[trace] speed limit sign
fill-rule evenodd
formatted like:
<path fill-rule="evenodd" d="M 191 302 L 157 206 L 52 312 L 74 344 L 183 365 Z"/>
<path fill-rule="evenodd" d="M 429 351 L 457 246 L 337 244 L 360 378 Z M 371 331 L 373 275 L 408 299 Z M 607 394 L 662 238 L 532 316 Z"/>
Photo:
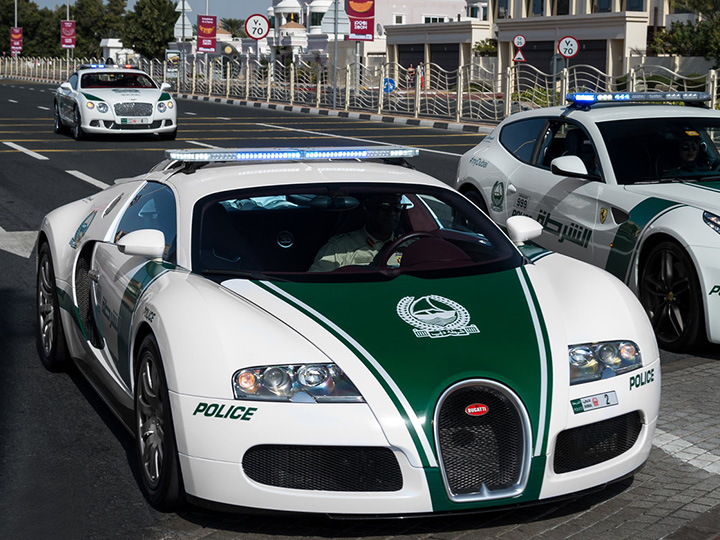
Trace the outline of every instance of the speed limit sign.
<path fill-rule="evenodd" d="M 263 14 L 255 14 L 248 17 L 245 22 L 245 31 L 247 36 L 255 40 L 259 40 L 264 38 L 268 35 L 270 27 L 268 19 Z"/>
<path fill-rule="evenodd" d="M 566 58 L 570 58 L 575 56 L 579 50 L 579 43 L 575 38 L 570 36 L 566 36 L 561 39 L 558 43 L 558 53 L 562 56 Z"/>
<path fill-rule="evenodd" d="M 526 38 L 522 35 L 516 35 L 513 40 L 514 45 L 518 48 L 522 48 L 526 43 Z"/>

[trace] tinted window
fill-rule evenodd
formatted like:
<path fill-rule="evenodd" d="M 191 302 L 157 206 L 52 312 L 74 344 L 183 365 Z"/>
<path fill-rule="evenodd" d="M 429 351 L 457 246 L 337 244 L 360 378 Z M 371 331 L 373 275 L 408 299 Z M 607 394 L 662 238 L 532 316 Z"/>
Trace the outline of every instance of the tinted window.
<path fill-rule="evenodd" d="M 146 184 L 134 198 L 124 213 L 119 224 L 115 237 L 116 242 L 128 233 L 142 229 L 156 229 L 162 231 L 165 237 L 166 249 L 163 259 L 175 263 L 177 226 L 175 196 L 169 187 L 153 182 Z"/>
<path fill-rule="evenodd" d="M 530 163 L 532 155 L 533 149 L 541 131 L 546 123 L 547 120 L 540 118 L 508 123 L 502 130 L 500 137 L 501 144 L 510 152 L 523 162 Z"/>
<path fill-rule="evenodd" d="M 155 84 L 150 77 L 144 74 L 125 72 L 117 72 L 95 71 L 97 72 L 86 73 L 82 75 L 82 88 L 156 88 Z"/>

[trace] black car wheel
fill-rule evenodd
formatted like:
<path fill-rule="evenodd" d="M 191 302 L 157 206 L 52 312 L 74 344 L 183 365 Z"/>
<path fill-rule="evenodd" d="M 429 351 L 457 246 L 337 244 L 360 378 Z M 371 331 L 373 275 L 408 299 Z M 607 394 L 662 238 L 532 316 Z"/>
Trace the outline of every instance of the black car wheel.
<path fill-rule="evenodd" d="M 48 244 L 44 243 L 39 247 L 36 286 L 36 306 L 37 310 L 36 323 L 36 345 L 42 362 L 46 369 L 54 372 L 61 371 L 66 367 L 69 358 L 60 315 L 59 304 L 52 258 Z"/>
<path fill-rule="evenodd" d="M 81 115 L 77 107 L 74 110 L 74 122 L 72 132 L 74 140 L 80 140 L 84 139 L 85 135 L 82 126 L 82 122 Z"/>
<path fill-rule="evenodd" d="M 486 214 L 489 214 L 487 206 L 481 194 L 473 189 L 471 189 L 463 193 L 465 196 Z"/>
<path fill-rule="evenodd" d="M 55 103 L 54 108 L 54 132 L 58 134 L 62 133 L 65 127 L 61 119 L 59 111 L 59 107 L 57 103 Z"/>
<path fill-rule="evenodd" d="M 154 337 L 150 334 L 143 340 L 139 350 L 137 376 L 135 386 L 135 407 L 136 449 L 143 490 L 149 502 L 156 508 L 163 511 L 172 511 L 178 509 L 184 501 L 184 491 L 182 482 L 166 380 L 158 346 Z"/>
<path fill-rule="evenodd" d="M 648 314 L 660 347 L 669 351 L 685 351 L 702 345 L 705 339 L 704 326 L 704 315 L 699 283 L 692 261 L 686 251 L 674 242 L 664 241 L 652 248 L 642 266 L 639 284 L 639 293 L 640 299 Z"/>

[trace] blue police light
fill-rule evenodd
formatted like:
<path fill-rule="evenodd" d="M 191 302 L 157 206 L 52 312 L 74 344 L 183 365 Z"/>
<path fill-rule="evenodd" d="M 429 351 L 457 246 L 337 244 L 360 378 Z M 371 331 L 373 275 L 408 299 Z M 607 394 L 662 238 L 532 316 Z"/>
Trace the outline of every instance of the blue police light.
<path fill-rule="evenodd" d="M 166 150 L 166 156 L 169 160 L 188 162 L 248 162 L 293 161 L 367 159 L 399 158 L 414 157 L 419 154 L 419 149 L 399 146 L 381 147 L 321 147 L 300 149 L 294 148 L 257 148 L 205 150 Z"/>
<path fill-rule="evenodd" d="M 706 92 L 695 92 L 681 91 L 679 92 L 628 92 L 606 93 L 594 93 L 584 92 L 567 94 L 566 99 L 569 103 L 582 106 L 587 106 L 595 103 L 606 102 L 670 102 L 711 101 L 711 95 Z"/>

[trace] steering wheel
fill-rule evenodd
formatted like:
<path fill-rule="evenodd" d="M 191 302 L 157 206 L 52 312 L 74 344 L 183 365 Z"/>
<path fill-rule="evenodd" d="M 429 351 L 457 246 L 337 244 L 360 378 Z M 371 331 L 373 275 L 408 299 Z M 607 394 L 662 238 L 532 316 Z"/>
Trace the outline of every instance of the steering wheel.
<path fill-rule="evenodd" d="M 374 261 L 378 266 L 382 268 L 391 266 L 387 262 L 391 254 L 392 254 L 404 243 L 410 240 L 426 237 L 436 238 L 435 234 L 425 231 L 414 231 L 409 233 L 402 235 L 383 247 L 375 257 Z"/>

